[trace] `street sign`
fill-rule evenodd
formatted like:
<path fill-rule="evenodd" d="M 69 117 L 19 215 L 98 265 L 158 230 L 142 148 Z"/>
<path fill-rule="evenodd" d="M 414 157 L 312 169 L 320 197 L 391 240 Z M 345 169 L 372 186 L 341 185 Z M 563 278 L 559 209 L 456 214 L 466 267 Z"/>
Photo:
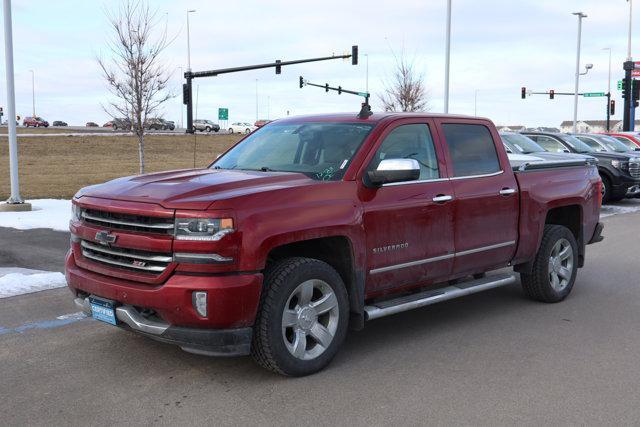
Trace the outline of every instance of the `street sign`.
<path fill-rule="evenodd" d="M 218 111 L 218 120 L 228 120 L 228 108 L 219 108 Z"/>
<path fill-rule="evenodd" d="M 583 93 L 583 96 L 586 97 L 603 97 L 607 95 L 603 92 L 591 92 L 589 93 Z"/>
<path fill-rule="evenodd" d="M 640 77 L 640 69 L 636 68 L 637 69 L 631 70 L 631 76 L 634 77 Z"/>

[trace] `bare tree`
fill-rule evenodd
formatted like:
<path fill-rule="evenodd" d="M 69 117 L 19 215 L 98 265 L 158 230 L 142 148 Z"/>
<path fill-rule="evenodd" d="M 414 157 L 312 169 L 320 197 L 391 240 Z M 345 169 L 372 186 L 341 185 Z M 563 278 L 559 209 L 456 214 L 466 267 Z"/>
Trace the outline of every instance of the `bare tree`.
<path fill-rule="evenodd" d="M 385 84 L 384 93 L 378 97 L 385 111 L 396 111 L 407 112 L 428 111 L 430 108 L 428 104 L 428 93 L 425 88 L 423 75 L 415 72 L 413 62 L 407 61 L 403 54 L 399 58 L 396 56 L 396 66 L 391 81 Z"/>
<path fill-rule="evenodd" d="M 161 62 L 160 55 L 170 43 L 167 37 L 166 23 L 163 29 L 158 29 L 157 12 L 151 10 L 145 1 L 125 0 L 115 12 L 106 11 L 111 33 L 107 43 L 110 56 L 106 59 L 100 56 L 97 60 L 110 91 L 115 99 L 102 108 L 114 118 L 123 117 L 131 121 L 132 129 L 138 138 L 140 173 L 143 174 L 145 169 L 144 152 L 145 120 L 172 96 L 167 90 L 170 74 Z"/>

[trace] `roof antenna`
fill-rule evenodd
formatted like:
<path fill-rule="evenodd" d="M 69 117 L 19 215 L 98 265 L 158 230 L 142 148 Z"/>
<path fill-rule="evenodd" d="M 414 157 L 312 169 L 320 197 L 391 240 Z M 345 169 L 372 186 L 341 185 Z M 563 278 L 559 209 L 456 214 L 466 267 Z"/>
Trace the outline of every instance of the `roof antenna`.
<path fill-rule="evenodd" d="M 301 88 L 304 86 L 311 86 L 320 88 L 325 89 L 325 92 L 333 91 L 337 91 L 339 95 L 343 93 L 351 94 L 364 97 L 365 101 L 361 105 L 361 109 L 358 114 L 358 118 L 363 119 L 367 118 L 373 114 L 369 103 L 370 93 L 368 92 L 361 92 L 344 89 L 340 86 L 336 87 L 331 87 L 327 82 L 323 85 L 313 83 L 309 82 L 301 76 L 299 78 L 299 87 Z"/>

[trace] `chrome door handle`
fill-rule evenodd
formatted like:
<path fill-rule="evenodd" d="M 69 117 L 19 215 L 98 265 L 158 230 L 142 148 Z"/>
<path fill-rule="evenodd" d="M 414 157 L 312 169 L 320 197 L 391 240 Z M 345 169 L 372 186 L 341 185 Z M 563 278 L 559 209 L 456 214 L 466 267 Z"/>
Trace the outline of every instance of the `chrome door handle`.
<path fill-rule="evenodd" d="M 500 190 L 499 194 L 505 196 L 513 194 L 517 191 L 516 190 L 512 188 L 502 188 L 504 189 Z"/>
<path fill-rule="evenodd" d="M 432 198 L 433 202 L 440 203 L 441 203 L 453 200 L 453 197 L 449 195 L 439 195 L 435 197 Z"/>

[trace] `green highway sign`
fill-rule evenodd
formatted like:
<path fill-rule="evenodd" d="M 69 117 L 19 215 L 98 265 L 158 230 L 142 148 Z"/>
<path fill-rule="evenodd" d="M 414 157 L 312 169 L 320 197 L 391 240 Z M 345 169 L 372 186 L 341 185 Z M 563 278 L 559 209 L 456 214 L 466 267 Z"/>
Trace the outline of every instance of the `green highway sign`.
<path fill-rule="evenodd" d="M 228 120 L 228 108 L 219 108 L 218 111 L 218 120 Z"/>
<path fill-rule="evenodd" d="M 591 92 L 589 93 L 583 93 L 583 96 L 586 97 L 603 97 L 607 95 L 603 92 Z"/>

